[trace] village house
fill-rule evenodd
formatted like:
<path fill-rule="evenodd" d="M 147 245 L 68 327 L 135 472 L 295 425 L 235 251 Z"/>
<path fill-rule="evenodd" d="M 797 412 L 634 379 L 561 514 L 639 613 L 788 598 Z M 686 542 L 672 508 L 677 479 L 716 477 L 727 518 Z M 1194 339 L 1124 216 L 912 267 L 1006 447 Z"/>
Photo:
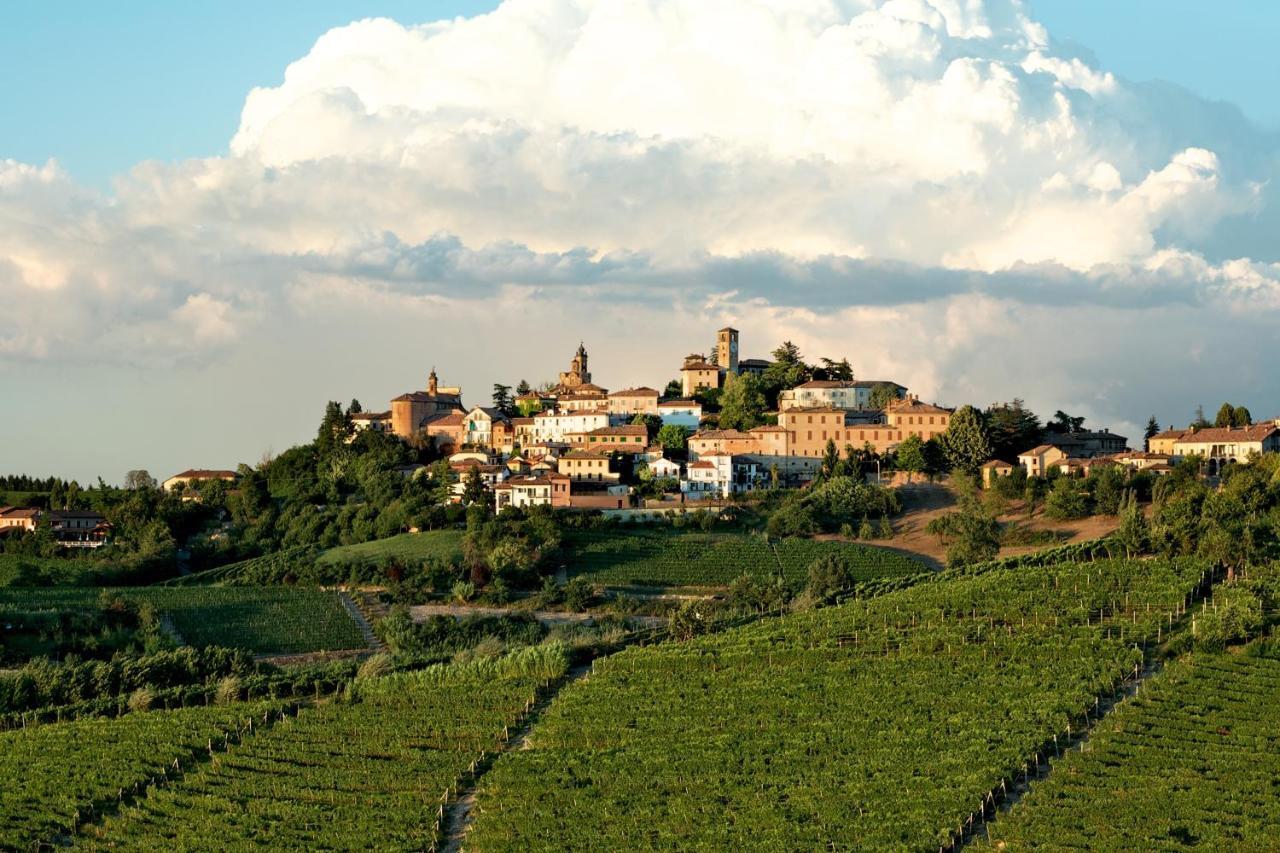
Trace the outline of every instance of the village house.
<path fill-rule="evenodd" d="M 227 482 L 233 482 L 237 476 L 236 471 L 226 470 L 204 469 L 188 469 L 165 480 L 162 484 L 162 490 L 167 491 L 183 488 L 192 483 L 201 483 L 216 480 Z"/>
<path fill-rule="evenodd" d="M 1138 451 L 1126 451 L 1109 457 L 1118 464 L 1133 471 L 1146 471 L 1159 474 L 1168 473 L 1172 470 L 1172 463 L 1174 459 L 1172 454 Z"/>
<path fill-rule="evenodd" d="M 427 420 L 453 414 L 465 415 L 466 411 L 461 400 L 461 389 L 456 387 L 440 387 L 434 367 L 429 374 L 427 390 L 411 392 L 396 397 L 391 402 L 391 432 L 400 438 L 408 440 L 420 434 Z"/>
<path fill-rule="evenodd" d="M 990 488 L 995 480 L 1001 477 L 1006 477 L 1012 475 L 1017 466 L 1015 466 L 1002 460 L 993 459 L 985 463 L 981 469 L 982 483 L 984 488 Z"/>
<path fill-rule="evenodd" d="M 610 415 L 623 422 L 628 421 L 637 415 L 658 415 L 660 393 L 655 389 L 643 387 L 613 392 L 608 395 L 607 409 Z"/>
<path fill-rule="evenodd" d="M 610 482 L 619 482 L 622 476 L 615 466 L 612 454 L 602 450 L 572 450 L 558 460 L 558 473 L 575 481 Z"/>
<path fill-rule="evenodd" d="M 916 396 L 909 396 L 889 405 L 886 410 L 886 419 L 889 425 L 909 435 L 915 435 L 925 441 L 938 437 L 948 430 L 954 410 L 920 402 Z"/>
<path fill-rule="evenodd" d="M 752 457 L 722 453 L 710 453 L 688 464 L 685 478 L 681 482 L 681 491 L 689 501 L 705 498 L 726 498 L 733 494 L 749 491 L 759 485 L 761 465 Z"/>
<path fill-rule="evenodd" d="M 897 399 L 904 399 L 907 389 L 903 386 L 890 382 L 822 380 L 812 380 L 794 388 L 782 391 L 779 395 L 779 408 L 783 410 L 794 408 L 836 408 L 848 411 L 873 411 L 871 400 L 874 389 L 882 384 L 893 388 Z"/>
<path fill-rule="evenodd" d="M 1061 448 L 1048 444 L 1042 444 L 1017 456 L 1019 463 L 1031 477 L 1046 477 L 1051 468 L 1058 466 L 1069 457 Z"/>
<path fill-rule="evenodd" d="M 572 434 L 566 437 L 573 446 L 589 450 L 598 449 L 631 453 L 642 453 L 647 450 L 648 440 L 647 428 L 642 425 L 604 426 L 583 434 Z"/>
<path fill-rule="evenodd" d="M 63 547 L 93 549 L 105 545 L 110 537 L 111 525 L 102 514 L 91 511 L 61 510 L 48 513 L 50 527 L 56 539 Z"/>
<path fill-rule="evenodd" d="M 1055 463 L 1053 467 L 1058 467 L 1060 474 L 1072 476 L 1087 476 L 1101 468 L 1117 466 L 1117 462 L 1112 457 L 1069 457 Z"/>
<path fill-rule="evenodd" d="M 1069 457 L 1089 458 L 1106 455 L 1112 455 L 1127 450 L 1127 438 L 1104 430 L 1098 431 L 1089 431 L 1085 430 L 1068 433 L 1046 433 L 1043 439 L 1044 443 L 1058 447 Z"/>
<path fill-rule="evenodd" d="M 467 486 L 467 480 L 471 477 L 473 472 L 479 475 L 481 481 L 485 487 L 491 490 L 510 477 L 510 473 L 505 465 L 497 464 L 482 464 L 473 460 L 450 462 L 450 468 L 455 477 L 455 481 L 451 487 L 451 491 L 455 502 L 459 501 L 465 493 Z"/>
<path fill-rule="evenodd" d="M 1228 464 L 1246 461 L 1252 456 L 1268 452 L 1280 451 L 1280 428 L 1273 422 L 1251 426 L 1197 429 L 1189 431 L 1173 444 L 1173 456 L 1180 458 L 1194 455 L 1203 458 L 1206 463 L 1206 471 L 1211 477 L 1217 474 Z"/>
<path fill-rule="evenodd" d="M 8 506 L 0 507 L 0 532 L 17 530 L 29 532 L 35 530 L 40 513 L 37 508 L 19 508 Z"/>
<path fill-rule="evenodd" d="M 1147 440 L 1147 452 L 1170 456 L 1174 456 L 1174 444 L 1190 432 L 1190 430 L 1170 429 L 1161 432 Z"/>
<path fill-rule="evenodd" d="M 650 471 L 655 479 L 680 479 L 682 471 L 681 464 L 671 459 L 663 458 L 657 458 L 646 463 Z"/>
<path fill-rule="evenodd" d="M 501 452 L 509 452 L 514 442 L 514 432 L 509 418 L 497 408 L 476 406 L 463 418 L 462 444 L 471 447 L 485 447 Z"/>
<path fill-rule="evenodd" d="M 421 426 L 421 432 L 434 443 L 437 449 L 443 454 L 448 455 L 460 449 L 465 441 L 465 423 L 466 413 L 460 410 L 449 413 L 429 416 L 424 420 Z"/>
<path fill-rule="evenodd" d="M 507 508 L 525 508 L 537 506 L 566 507 L 570 505 L 570 479 L 556 474 L 547 474 L 538 476 L 522 476 L 512 477 L 494 486 L 495 511 L 500 514 Z"/>
<path fill-rule="evenodd" d="M 682 390 L 682 396 L 688 398 L 693 397 L 701 391 L 719 388 L 721 375 L 720 369 L 717 365 L 707 362 L 701 354 L 692 354 L 686 357 L 680 371 Z"/>
<path fill-rule="evenodd" d="M 381 433 L 390 433 L 392 429 L 391 411 L 382 412 L 360 412 L 350 415 L 353 429 L 352 440 L 363 431 L 370 430 Z"/>
<path fill-rule="evenodd" d="M 682 426 L 694 431 L 699 427 L 702 417 L 702 404 L 694 400 L 682 399 L 658 402 L 657 413 L 661 418 L 664 425 L 671 424 Z"/>
<path fill-rule="evenodd" d="M 534 416 L 533 443 L 552 442 L 568 442 L 573 435 L 584 435 L 598 429 L 609 427 L 609 415 L 604 410 L 599 411 L 577 412 L 573 411 L 563 412 L 556 411 L 540 413 Z"/>

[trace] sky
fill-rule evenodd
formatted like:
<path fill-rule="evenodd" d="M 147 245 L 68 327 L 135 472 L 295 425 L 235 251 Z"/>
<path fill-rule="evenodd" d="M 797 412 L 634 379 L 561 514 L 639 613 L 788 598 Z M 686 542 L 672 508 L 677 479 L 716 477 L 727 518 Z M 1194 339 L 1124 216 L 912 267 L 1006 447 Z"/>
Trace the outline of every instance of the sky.
<path fill-rule="evenodd" d="M 941 404 L 984 404 L 1020 396 L 1046 416 L 1059 407 L 1135 436 L 1149 414 L 1176 424 L 1227 399 L 1274 417 L 1279 384 L 1256 355 L 1276 346 L 1280 271 L 1275 243 L 1280 115 L 1271 92 L 1280 61 L 1270 42 L 1280 20 L 1276 3 L 1127 0 L 513 0 L 495 11 L 494 2 L 223 2 L 218 4 L 25 2 L 5 8 L 0 44 L 0 282 L 0 470 L 118 481 L 133 467 L 164 477 L 185 467 L 234 467 L 310 437 L 328 399 L 360 398 L 367 409 L 423 384 L 432 365 L 472 403 L 486 402 L 491 383 L 553 379 L 584 338 L 598 382 L 661 385 L 726 322 L 743 329 L 743 354 L 761 356 L 788 337 L 812 358 L 849 356 L 859 376 L 895 379 Z"/>

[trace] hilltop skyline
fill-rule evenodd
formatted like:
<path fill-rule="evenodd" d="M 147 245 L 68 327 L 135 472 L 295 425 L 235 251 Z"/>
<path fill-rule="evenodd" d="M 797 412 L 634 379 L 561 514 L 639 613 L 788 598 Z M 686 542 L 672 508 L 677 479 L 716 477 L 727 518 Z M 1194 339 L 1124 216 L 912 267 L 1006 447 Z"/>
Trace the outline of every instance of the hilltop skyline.
<path fill-rule="evenodd" d="M 162 477 L 189 467 L 230 467 L 310 439 L 329 399 L 375 406 L 423 383 L 432 366 L 472 404 L 486 404 L 492 384 L 551 381 L 582 339 L 605 386 L 662 386 L 720 325 L 736 325 L 751 356 L 794 340 L 808 359 L 848 357 L 858 377 L 893 377 L 928 399 L 954 406 L 1022 398 L 1044 417 L 1059 408 L 1135 437 L 1151 413 L 1168 426 L 1227 400 L 1271 418 L 1279 385 L 1260 356 L 1276 343 L 1280 280 L 1275 181 L 1280 145 L 1248 90 L 1252 115 L 1175 86 L 1128 79 L 1043 23 L 1079 26 L 1047 3 L 796 2 L 788 4 L 610 3 L 516 0 L 487 15 L 429 23 L 411 18 L 413 4 L 357 4 L 351 18 L 388 11 L 398 16 L 334 26 L 264 81 L 257 75 L 272 52 L 260 48 L 226 76 L 258 80 L 222 147 L 153 119 L 159 142 L 116 179 L 42 158 L 28 133 L 0 154 L 0 367 L 7 469 L 118 483 L 134 467 Z M 311 27 L 343 20 L 333 3 L 306 19 Z M 1223 78 L 1178 81 L 1219 98 Z M 473 16 L 493 4 L 471 3 L 436 13 Z"/>

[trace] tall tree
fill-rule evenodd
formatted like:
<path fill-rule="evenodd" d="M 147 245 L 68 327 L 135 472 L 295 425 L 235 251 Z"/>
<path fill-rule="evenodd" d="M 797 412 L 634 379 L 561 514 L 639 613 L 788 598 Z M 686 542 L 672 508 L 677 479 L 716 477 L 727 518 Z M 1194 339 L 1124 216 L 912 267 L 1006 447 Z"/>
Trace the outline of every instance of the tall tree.
<path fill-rule="evenodd" d="M 331 453 L 333 449 L 341 445 L 352 432 L 352 425 L 350 415 L 344 413 L 340 404 L 335 401 L 329 401 L 326 405 L 325 414 L 317 433 L 316 448 L 323 456 Z"/>
<path fill-rule="evenodd" d="M 680 399 L 683 394 L 683 383 L 678 379 L 674 379 L 669 381 L 662 392 L 661 399 L 666 400 Z"/>
<path fill-rule="evenodd" d="M 494 383 L 492 397 L 493 407 L 497 409 L 505 415 L 510 416 L 514 413 L 514 408 L 511 393 L 511 386 L 498 383 Z"/>
<path fill-rule="evenodd" d="M 464 489 L 462 497 L 463 503 L 470 506 L 486 502 L 486 489 L 480 474 L 478 466 L 472 465 L 464 479 Z"/>
<path fill-rule="evenodd" d="M 124 488 L 129 490 L 146 489 L 153 489 L 157 487 L 157 482 L 155 478 L 151 476 L 147 470 L 143 469 L 135 469 L 127 472 L 125 479 Z"/>
<path fill-rule="evenodd" d="M 897 387 L 889 383 L 883 382 L 876 384 L 872 389 L 869 399 L 869 404 L 872 410 L 884 411 L 891 403 L 898 399 L 899 392 Z"/>
<path fill-rule="evenodd" d="M 347 415 L 353 415 L 363 413 L 362 407 L 358 399 L 353 398 L 350 403 L 347 409 Z"/>
<path fill-rule="evenodd" d="M 1161 429 L 1156 417 L 1153 414 L 1148 421 L 1144 433 L 1144 450 L 1150 452 L 1150 443 L 1153 438 L 1160 433 Z"/>
<path fill-rule="evenodd" d="M 721 429 L 736 429 L 746 431 L 763 423 L 766 401 L 757 378 L 749 374 L 737 375 L 726 375 L 726 382 L 719 400 L 720 408 L 719 425 Z"/>
<path fill-rule="evenodd" d="M 679 424 L 665 424 L 658 430 L 657 441 L 665 450 L 683 452 L 686 448 L 690 433 L 687 427 Z"/>
<path fill-rule="evenodd" d="M 826 357 L 820 359 L 821 365 L 813 370 L 813 378 L 835 381 L 853 381 L 853 370 L 847 358 L 843 358 L 838 362 Z"/>
<path fill-rule="evenodd" d="M 1251 413 L 1245 406 L 1238 406 L 1234 408 L 1232 426 L 1237 427 L 1245 427 L 1253 425 Z"/>
<path fill-rule="evenodd" d="M 521 379 L 515 389 L 517 395 L 524 395 L 530 393 L 532 389 L 529 382 L 525 379 Z"/>
<path fill-rule="evenodd" d="M 1047 423 L 1045 428 L 1047 432 L 1062 434 L 1076 433 L 1082 431 L 1085 420 L 1084 416 L 1071 416 L 1059 409 L 1051 420 Z"/>
<path fill-rule="evenodd" d="M 952 417 L 948 429 L 941 437 L 941 443 L 947 462 L 952 469 L 970 475 L 976 474 L 984 463 L 990 459 L 992 451 L 991 443 L 983 416 L 972 405 L 965 405 L 956 411 Z"/>
<path fill-rule="evenodd" d="M 1225 428 L 1230 427 L 1234 424 L 1235 416 L 1235 408 L 1229 403 L 1224 402 L 1218 411 L 1213 425 L 1218 428 Z"/>
<path fill-rule="evenodd" d="M 992 452 L 995 457 L 1006 461 L 1015 459 L 1017 455 L 1041 443 L 1043 431 L 1039 418 L 1026 407 L 1022 399 L 1016 398 L 1011 402 L 992 405 L 985 412 L 992 448 Z"/>
<path fill-rule="evenodd" d="M 763 374 L 762 390 L 768 407 L 776 406 L 779 393 L 783 390 L 793 388 L 811 379 L 812 370 L 804 362 L 797 345 L 789 341 L 785 342 L 772 352 L 774 360 Z"/>
<path fill-rule="evenodd" d="M 647 414 L 636 414 L 630 423 L 633 425 L 641 425 L 646 427 L 647 437 L 647 442 L 652 444 L 663 426 L 663 421 L 661 417 L 657 415 Z"/>
<path fill-rule="evenodd" d="M 899 470 L 911 473 L 923 473 L 927 467 L 924 443 L 919 435 L 911 434 L 897 446 L 895 458 L 895 465 Z"/>
<path fill-rule="evenodd" d="M 1205 416 L 1204 408 L 1203 405 L 1198 405 L 1195 411 L 1195 416 L 1191 426 L 1196 429 L 1201 429 L 1209 427 L 1211 425 Z"/>
<path fill-rule="evenodd" d="M 821 470 L 821 474 L 824 478 L 834 476 L 841 461 L 840 455 L 834 440 L 828 439 L 824 452 Z"/>

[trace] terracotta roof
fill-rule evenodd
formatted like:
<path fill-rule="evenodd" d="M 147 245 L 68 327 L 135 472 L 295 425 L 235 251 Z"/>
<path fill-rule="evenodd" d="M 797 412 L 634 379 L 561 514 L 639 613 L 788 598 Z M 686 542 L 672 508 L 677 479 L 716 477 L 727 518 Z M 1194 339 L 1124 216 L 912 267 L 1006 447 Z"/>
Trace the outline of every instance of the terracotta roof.
<path fill-rule="evenodd" d="M 794 387 L 793 390 L 804 389 L 843 389 L 856 387 L 854 382 L 841 380 L 811 380 Z"/>
<path fill-rule="evenodd" d="M 1207 428 L 1193 432 L 1189 432 L 1174 443 L 1181 444 L 1244 442 L 1259 442 L 1264 440 L 1280 430 L 1275 424 L 1261 424 L 1247 427 Z"/>
<path fill-rule="evenodd" d="M 783 427 L 775 425 L 762 425 L 753 428 L 748 432 L 753 433 L 786 433 L 789 431 Z"/>
<path fill-rule="evenodd" d="M 1042 455 L 1047 452 L 1053 450 L 1061 450 L 1053 445 L 1044 444 L 1035 447 L 1018 455 L 1020 458 L 1024 456 L 1035 456 Z"/>
<path fill-rule="evenodd" d="M 363 412 L 352 414 L 351 416 L 353 420 L 389 420 L 392 414 L 389 412 Z"/>
<path fill-rule="evenodd" d="M 684 408 L 697 406 L 701 408 L 701 403 L 695 400 L 687 399 L 676 399 L 678 400 L 660 401 L 658 407 L 679 407 Z"/>
<path fill-rule="evenodd" d="M 1177 439 L 1182 437 L 1189 433 L 1191 430 L 1179 429 L 1168 429 L 1159 433 L 1152 437 L 1152 440 L 1161 439 Z"/>
<path fill-rule="evenodd" d="M 987 469 L 1012 468 L 1017 466 L 1002 460 L 993 459 L 983 464 L 981 467 Z"/>
<path fill-rule="evenodd" d="M 235 471 L 210 469 L 189 469 L 169 478 L 208 479 L 234 479 L 237 475 Z"/>
<path fill-rule="evenodd" d="M 718 371 L 719 367 L 704 361 L 700 362 L 686 362 L 681 369 L 682 371 L 701 370 L 711 370 Z"/>
<path fill-rule="evenodd" d="M 687 470 L 704 469 L 715 469 L 716 466 L 712 462 L 696 461 L 697 462 L 692 462 L 687 465 Z"/>
<path fill-rule="evenodd" d="M 826 414 L 834 414 L 843 415 L 845 410 L 832 406 L 808 406 L 806 407 L 794 407 L 784 410 L 786 414 L 815 414 L 819 413 Z"/>
<path fill-rule="evenodd" d="M 593 436 L 600 435 L 626 435 L 630 436 L 639 435 L 647 435 L 647 428 L 643 425 L 622 425 L 618 426 L 609 426 L 597 428 L 586 433 Z"/>
<path fill-rule="evenodd" d="M 0 509 L 0 517 L 11 518 L 37 518 L 39 514 L 39 509 L 33 508 L 24 508 L 4 507 Z"/>
<path fill-rule="evenodd" d="M 922 403 L 918 401 L 905 400 L 891 402 L 887 408 L 890 411 L 898 413 L 954 414 L 954 409 L 945 408 L 930 404 Z"/>
<path fill-rule="evenodd" d="M 415 391 L 406 393 L 392 399 L 392 402 L 402 402 L 406 401 L 415 402 L 456 402 L 460 401 L 461 394 L 441 393 L 433 394 L 423 391 Z"/>
<path fill-rule="evenodd" d="M 583 459 L 611 459 L 610 452 L 597 450 L 576 449 L 569 451 L 560 458 L 564 460 Z"/>
<path fill-rule="evenodd" d="M 481 411 L 487 415 L 492 419 L 506 421 L 510 419 L 502 411 L 495 407 L 474 406 L 468 414 L 473 414 L 477 411 Z"/>
<path fill-rule="evenodd" d="M 614 397 L 658 397 L 662 395 L 657 390 L 643 386 L 641 387 L 612 392 L 607 396 Z"/>
<path fill-rule="evenodd" d="M 751 434 L 735 430 L 706 430 L 704 431 L 699 431 L 690 436 L 690 441 L 697 439 L 710 440 L 735 439 L 747 439 L 751 438 Z"/>
<path fill-rule="evenodd" d="M 423 419 L 421 425 L 433 427 L 460 426 L 464 423 L 465 414 L 460 412 L 430 416 Z"/>

